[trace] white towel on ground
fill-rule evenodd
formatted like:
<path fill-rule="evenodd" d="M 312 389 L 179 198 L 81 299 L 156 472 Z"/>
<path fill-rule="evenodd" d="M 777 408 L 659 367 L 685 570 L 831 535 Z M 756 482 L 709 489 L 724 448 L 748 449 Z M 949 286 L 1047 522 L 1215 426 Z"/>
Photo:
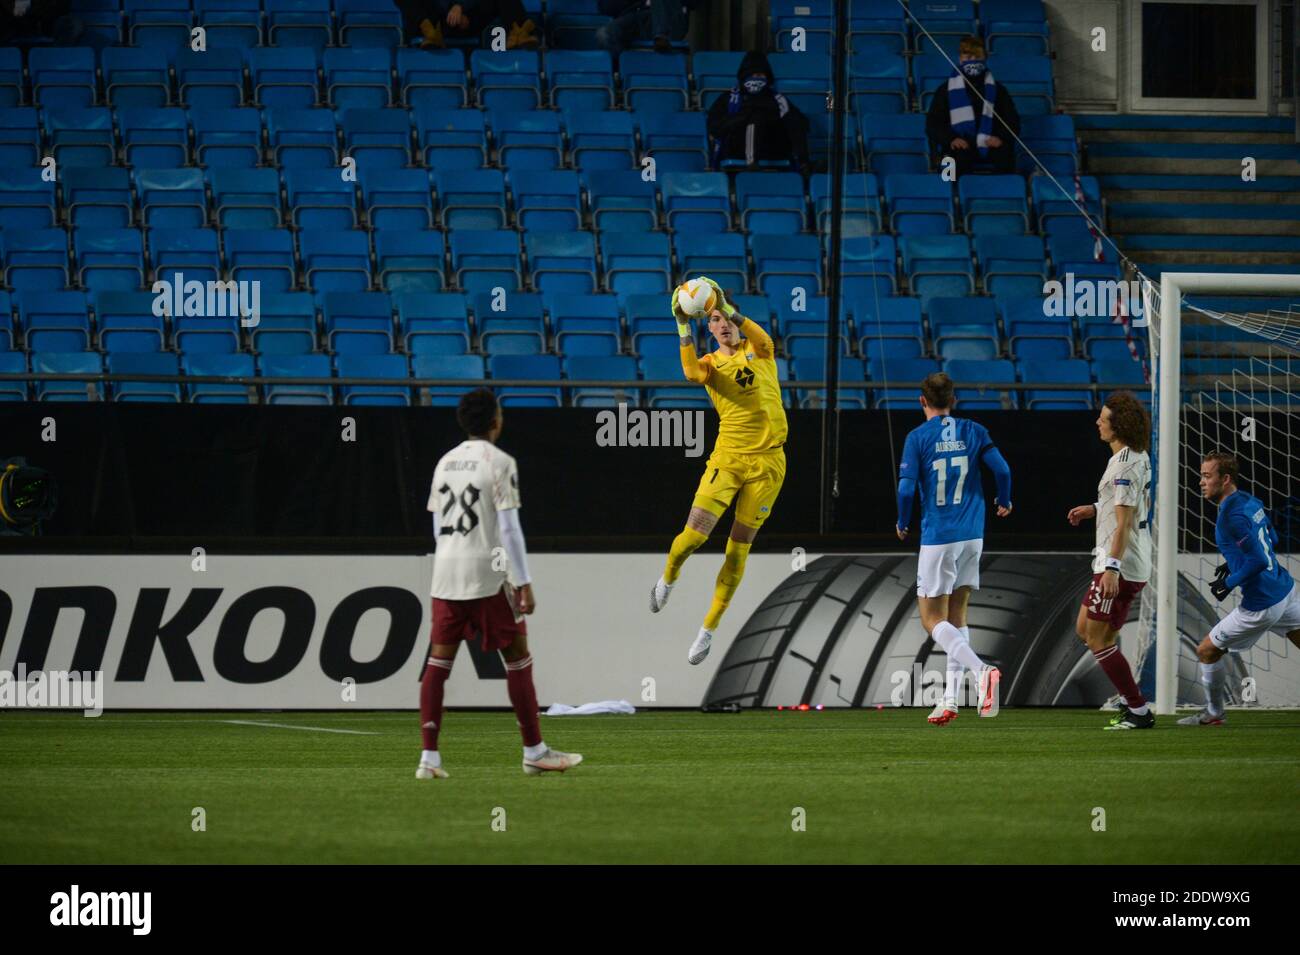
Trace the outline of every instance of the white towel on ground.
<path fill-rule="evenodd" d="M 586 715 L 612 713 L 617 714 L 633 714 L 637 711 L 627 700 L 608 700 L 597 702 L 587 703 L 576 707 L 561 703 L 554 703 L 544 714 L 550 716 L 575 715 Z"/>

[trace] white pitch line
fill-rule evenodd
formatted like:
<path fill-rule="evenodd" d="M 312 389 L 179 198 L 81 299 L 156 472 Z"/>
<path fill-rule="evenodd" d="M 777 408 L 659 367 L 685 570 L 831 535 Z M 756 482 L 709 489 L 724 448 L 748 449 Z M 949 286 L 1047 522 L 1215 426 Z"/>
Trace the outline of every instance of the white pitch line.
<path fill-rule="evenodd" d="M 213 720 L 217 722 L 229 724 L 310 731 L 358 735 L 382 735 L 369 731 L 361 731 L 349 729 L 329 728 L 244 720 Z"/>

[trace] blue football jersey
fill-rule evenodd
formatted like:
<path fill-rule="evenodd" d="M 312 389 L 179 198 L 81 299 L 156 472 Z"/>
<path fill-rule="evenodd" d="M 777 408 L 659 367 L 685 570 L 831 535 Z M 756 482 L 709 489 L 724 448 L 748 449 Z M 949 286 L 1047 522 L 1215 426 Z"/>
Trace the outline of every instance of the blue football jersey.
<path fill-rule="evenodd" d="M 971 420 L 949 416 L 935 416 L 911 431 L 907 437 L 900 466 L 900 479 L 913 479 L 921 497 L 921 545 L 940 544 L 984 538 L 985 502 L 980 467 L 983 456 L 994 447 L 986 428 Z"/>
<path fill-rule="evenodd" d="M 1230 588 L 1240 586 L 1242 594 L 1240 606 L 1247 611 L 1258 611 L 1272 607 L 1288 595 L 1293 585 L 1291 576 L 1276 556 L 1278 536 L 1267 516 L 1261 501 L 1242 490 L 1236 490 L 1221 502 L 1216 523 L 1216 543 L 1229 568 L 1227 583 Z"/>

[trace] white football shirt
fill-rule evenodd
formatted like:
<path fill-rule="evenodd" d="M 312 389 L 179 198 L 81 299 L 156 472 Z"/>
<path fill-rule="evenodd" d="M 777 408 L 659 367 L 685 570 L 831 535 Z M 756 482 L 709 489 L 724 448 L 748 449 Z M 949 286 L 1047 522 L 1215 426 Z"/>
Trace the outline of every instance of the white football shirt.
<path fill-rule="evenodd" d="M 1149 581 L 1151 569 L 1151 538 L 1149 529 L 1151 469 L 1148 454 L 1123 447 L 1109 461 L 1098 488 L 1098 511 L 1096 517 L 1096 547 L 1094 551 L 1093 573 L 1105 571 L 1105 558 L 1111 554 L 1111 543 L 1117 527 L 1115 505 L 1132 506 L 1135 512 L 1121 560 L 1120 574 L 1123 579 L 1136 583 Z"/>
<path fill-rule="evenodd" d="M 497 511 L 520 507 L 516 459 L 487 440 L 471 439 L 463 442 L 442 457 L 435 468 L 427 509 L 438 514 L 439 528 L 431 590 L 432 597 L 451 600 L 467 600 L 490 596 L 500 591 L 507 578 L 507 560 L 501 540 Z"/>

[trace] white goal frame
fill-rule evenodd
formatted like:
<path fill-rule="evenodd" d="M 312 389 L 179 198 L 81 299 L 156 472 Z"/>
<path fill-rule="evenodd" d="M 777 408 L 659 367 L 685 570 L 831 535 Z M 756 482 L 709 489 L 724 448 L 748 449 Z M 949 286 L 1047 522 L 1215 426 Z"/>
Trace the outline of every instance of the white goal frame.
<path fill-rule="evenodd" d="M 1182 298 L 1184 294 L 1300 294 L 1300 276 L 1239 273 L 1162 273 L 1160 281 L 1160 308 L 1158 394 L 1159 405 L 1156 516 L 1158 532 L 1157 553 L 1155 713 L 1172 716 L 1177 706 L 1179 638 L 1177 627 L 1177 561 L 1179 534 L 1179 449 L 1181 438 L 1181 332 Z"/>

